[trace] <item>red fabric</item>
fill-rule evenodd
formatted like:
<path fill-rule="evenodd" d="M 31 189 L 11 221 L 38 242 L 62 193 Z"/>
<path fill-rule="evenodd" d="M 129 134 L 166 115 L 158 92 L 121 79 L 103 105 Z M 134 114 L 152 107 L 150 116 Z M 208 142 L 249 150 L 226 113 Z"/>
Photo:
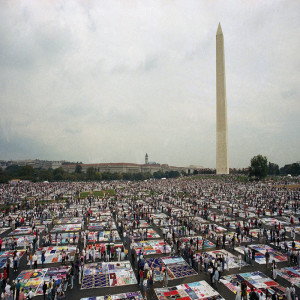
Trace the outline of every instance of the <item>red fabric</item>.
<path fill-rule="evenodd" d="M 177 295 L 178 293 L 178 291 L 176 290 L 172 291 L 169 291 L 164 293 L 164 296 L 169 297 L 167 296 Z"/>

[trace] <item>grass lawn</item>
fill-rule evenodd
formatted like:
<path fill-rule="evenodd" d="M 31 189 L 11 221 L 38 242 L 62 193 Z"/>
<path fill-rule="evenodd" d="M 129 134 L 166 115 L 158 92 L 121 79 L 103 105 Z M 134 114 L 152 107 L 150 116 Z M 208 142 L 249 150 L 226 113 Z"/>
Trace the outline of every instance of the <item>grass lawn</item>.
<path fill-rule="evenodd" d="M 105 192 L 105 195 L 111 195 L 109 196 L 115 195 L 115 191 L 113 190 L 103 190 L 101 191 L 91 191 L 81 192 L 80 194 L 80 198 L 85 198 L 92 194 L 95 196 L 93 197 L 103 197 Z"/>
<path fill-rule="evenodd" d="M 278 188 L 285 188 L 289 190 L 294 190 L 295 188 L 295 190 L 300 188 L 300 184 L 289 184 L 287 185 L 279 185 L 275 187 Z"/>

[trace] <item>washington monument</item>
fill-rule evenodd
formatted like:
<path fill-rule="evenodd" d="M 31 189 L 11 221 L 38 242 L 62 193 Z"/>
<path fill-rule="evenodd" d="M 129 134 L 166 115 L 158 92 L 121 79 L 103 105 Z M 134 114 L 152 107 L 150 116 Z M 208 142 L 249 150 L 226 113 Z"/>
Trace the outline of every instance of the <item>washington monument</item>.
<path fill-rule="evenodd" d="M 226 89 L 225 67 L 224 44 L 224 39 L 223 34 L 220 23 L 219 23 L 216 35 L 216 174 L 229 174 L 228 153 L 228 139 L 227 116 Z"/>

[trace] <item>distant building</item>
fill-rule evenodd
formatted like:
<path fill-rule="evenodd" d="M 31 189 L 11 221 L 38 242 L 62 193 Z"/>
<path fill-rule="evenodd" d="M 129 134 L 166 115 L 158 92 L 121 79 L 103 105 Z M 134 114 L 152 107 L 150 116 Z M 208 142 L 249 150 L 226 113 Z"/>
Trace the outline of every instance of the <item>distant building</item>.
<path fill-rule="evenodd" d="M 16 165 L 21 166 L 30 166 L 34 168 L 35 169 L 41 168 L 42 169 L 48 169 L 50 168 L 55 169 L 60 167 L 64 161 L 52 161 L 35 159 L 35 160 L 28 159 L 26 160 L 22 160 L 10 161 L 6 162 L 6 166 Z"/>
<path fill-rule="evenodd" d="M 152 174 L 159 171 L 165 172 L 170 171 L 176 171 L 180 172 L 183 171 L 188 173 L 189 168 L 181 167 L 170 166 L 166 164 L 145 164 L 123 163 L 96 163 L 94 164 L 79 164 L 82 168 L 82 172 L 86 172 L 88 168 L 93 167 L 96 172 L 105 173 L 103 172 L 114 173 L 148 173 L 148 172 Z M 77 164 L 61 165 L 61 167 L 66 171 L 70 173 L 75 172 L 76 166 Z"/>

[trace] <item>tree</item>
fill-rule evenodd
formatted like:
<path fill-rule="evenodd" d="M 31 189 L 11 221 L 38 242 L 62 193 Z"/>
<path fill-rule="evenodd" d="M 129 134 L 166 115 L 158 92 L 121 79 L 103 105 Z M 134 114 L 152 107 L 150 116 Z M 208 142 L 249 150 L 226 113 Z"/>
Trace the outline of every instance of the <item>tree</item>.
<path fill-rule="evenodd" d="M 87 170 L 86 175 L 87 173 L 87 179 L 90 180 L 94 180 L 96 176 L 96 172 L 94 168 L 93 167 L 89 167 Z"/>
<path fill-rule="evenodd" d="M 95 179 L 95 180 L 100 181 L 102 178 L 102 174 L 100 172 L 96 172 Z"/>
<path fill-rule="evenodd" d="M 160 179 L 164 177 L 165 175 L 162 171 L 158 171 L 153 173 L 153 177 L 156 179 Z"/>
<path fill-rule="evenodd" d="M 64 179 L 64 174 L 65 172 L 63 168 L 59 167 L 60 168 L 57 168 L 53 170 L 54 180 L 56 181 L 60 181 Z"/>
<path fill-rule="evenodd" d="M 39 179 L 42 181 L 51 181 L 53 178 L 53 171 L 50 169 L 47 170 L 43 169 L 39 171 Z"/>
<path fill-rule="evenodd" d="M 279 175 L 279 166 L 277 164 L 269 162 L 268 169 L 268 175 Z"/>
<path fill-rule="evenodd" d="M 82 172 L 82 166 L 80 164 L 76 164 L 75 170 L 75 174 L 76 173 L 78 174 Z"/>
<path fill-rule="evenodd" d="M 15 176 L 19 176 L 19 172 L 21 168 L 20 166 L 16 165 L 10 165 L 12 166 L 8 166 L 5 170 L 5 173 L 8 175 Z"/>
<path fill-rule="evenodd" d="M 23 178 L 23 179 L 27 179 L 31 180 L 33 179 L 34 171 L 33 167 L 28 165 L 24 165 L 26 166 L 22 166 L 19 171 L 19 176 Z"/>
<path fill-rule="evenodd" d="M 293 176 L 299 176 L 300 174 L 300 163 L 296 162 L 298 163 L 294 163 L 286 165 L 280 169 L 280 173 L 283 175 L 286 175 L 291 174 Z"/>
<path fill-rule="evenodd" d="M 251 165 L 249 168 L 249 176 L 253 176 L 259 179 L 265 178 L 267 176 L 268 172 L 268 161 L 266 156 L 258 155 L 256 156 L 254 156 L 251 160 Z"/>

